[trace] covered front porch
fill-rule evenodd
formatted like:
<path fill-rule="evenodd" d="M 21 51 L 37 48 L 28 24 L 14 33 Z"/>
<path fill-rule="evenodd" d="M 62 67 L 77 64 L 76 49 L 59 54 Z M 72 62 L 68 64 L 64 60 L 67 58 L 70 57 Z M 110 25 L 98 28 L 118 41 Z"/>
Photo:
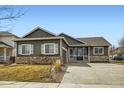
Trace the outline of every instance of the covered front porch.
<path fill-rule="evenodd" d="M 10 61 L 10 57 L 12 56 L 12 47 L 2 42 L 0 42 L 0 63 L 5 63 Z"/>
<path fill-rule="evenodd" d="M 90 47 L 84 46 L 86 47 L 73 47 L 69 48 L 69 54 L 68 52 L 69 58 L 69 62 L 90 62 Z"/>

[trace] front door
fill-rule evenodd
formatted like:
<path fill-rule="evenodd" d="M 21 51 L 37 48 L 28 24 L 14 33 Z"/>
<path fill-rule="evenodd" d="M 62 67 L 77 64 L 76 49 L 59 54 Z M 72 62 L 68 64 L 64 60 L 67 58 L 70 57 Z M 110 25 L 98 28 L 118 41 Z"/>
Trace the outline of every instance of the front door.
<path fill-rule="evenodd" d="M 77 59 L 78 61 L 83 60 L 83 48 L 77 48 Z"/>

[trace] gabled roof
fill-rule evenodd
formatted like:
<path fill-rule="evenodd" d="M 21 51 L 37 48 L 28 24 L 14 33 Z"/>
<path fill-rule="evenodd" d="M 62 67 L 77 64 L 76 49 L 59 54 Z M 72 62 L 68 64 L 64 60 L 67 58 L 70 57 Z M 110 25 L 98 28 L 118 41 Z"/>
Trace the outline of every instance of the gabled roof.
<path fill-rule="evenodd" d="M 12 46 L 5 43 L 6 42 L 0 41 L 0 47 L 12 48 Z"/>
<path fill-rule="evenodd" d="M 8 31 L 0 31 L 0 36 L 12 36 L 19 37 L 15 35 Z"/>
<path fill-rule="evenodd" d="M 101 37 L 90 37 L 88 38 L 76 38 L 79 40 L 83 41 L 87 44 L 90 44 L 92 46 L 110 46 L 111 45 L 105 38 Z"/>
<path fill-rule="evenodd" d="M 68 43 L 69 46 L 110 46 L 111 45 L 105 38 L 101 37 L 96 37 L 82 38 L 75 38 L 68 35 L 64 33 L 62 33 L 58 35 L 56 35 L 40 27 L 37 27 L 25 35 L 23 36 L 24 37 L 16 40 L 15 41 L 30 40 L 37 40 L 52 39 L 62 39 L 60 38 L 64 39 L 65 42 Z"/>
<path fill-rule="evenodd" d="M 62 34 L 59 34 L 59 36 L 63 36 L 67 41 L 70 45 L 80 45 L 85 44 L 83 41 L 79 40 L 68 35 L 64 33 L 60 33 Z"/>
<path fill-rule="evenodd" d="M 47 30 L 40 27 L 37 27 L 35 28 L 31 31 L 22 37 L 24 38 L 38 30 L 38 29 L 45 32 L 46 33 L 47 33 L 53 36 L 57 36 L 53 33 L 48 31 Z"/>

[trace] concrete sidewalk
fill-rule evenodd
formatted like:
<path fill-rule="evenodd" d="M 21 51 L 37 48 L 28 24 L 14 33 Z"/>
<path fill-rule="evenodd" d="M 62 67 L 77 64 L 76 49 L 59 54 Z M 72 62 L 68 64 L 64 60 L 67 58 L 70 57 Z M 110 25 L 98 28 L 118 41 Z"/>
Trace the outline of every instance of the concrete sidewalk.
<path fill-rule="evenodd" d="M 0 88 L 57 88 L 59 85 L 59 83 L 45 83 L 31 82 L 22 82 L 8 81 L 0 81 Z"/>
<path fill-rule="evenodd" d="M 94 85 L 90 84 L 92 85 L 88 85 L 86 84 L 87 85 L 83 84 L 78 84 L 64 83 L 43 83 L 29 82 L 16 82 L 12 81 L 14 82 L 8 81 L 0 81 L 0 88 L 124 88 L 124 86 L 118 85 Z"/>

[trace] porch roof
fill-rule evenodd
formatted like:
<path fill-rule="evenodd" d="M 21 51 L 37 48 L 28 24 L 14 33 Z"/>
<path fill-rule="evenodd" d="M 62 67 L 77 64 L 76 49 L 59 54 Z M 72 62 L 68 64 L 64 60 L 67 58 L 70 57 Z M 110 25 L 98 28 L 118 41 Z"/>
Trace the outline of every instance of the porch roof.
<path fill-rule="evenodd" d="M 0 41 L 0 48 L 12 48 L 12 46 L 5 43 L 6 42 Z"/>

